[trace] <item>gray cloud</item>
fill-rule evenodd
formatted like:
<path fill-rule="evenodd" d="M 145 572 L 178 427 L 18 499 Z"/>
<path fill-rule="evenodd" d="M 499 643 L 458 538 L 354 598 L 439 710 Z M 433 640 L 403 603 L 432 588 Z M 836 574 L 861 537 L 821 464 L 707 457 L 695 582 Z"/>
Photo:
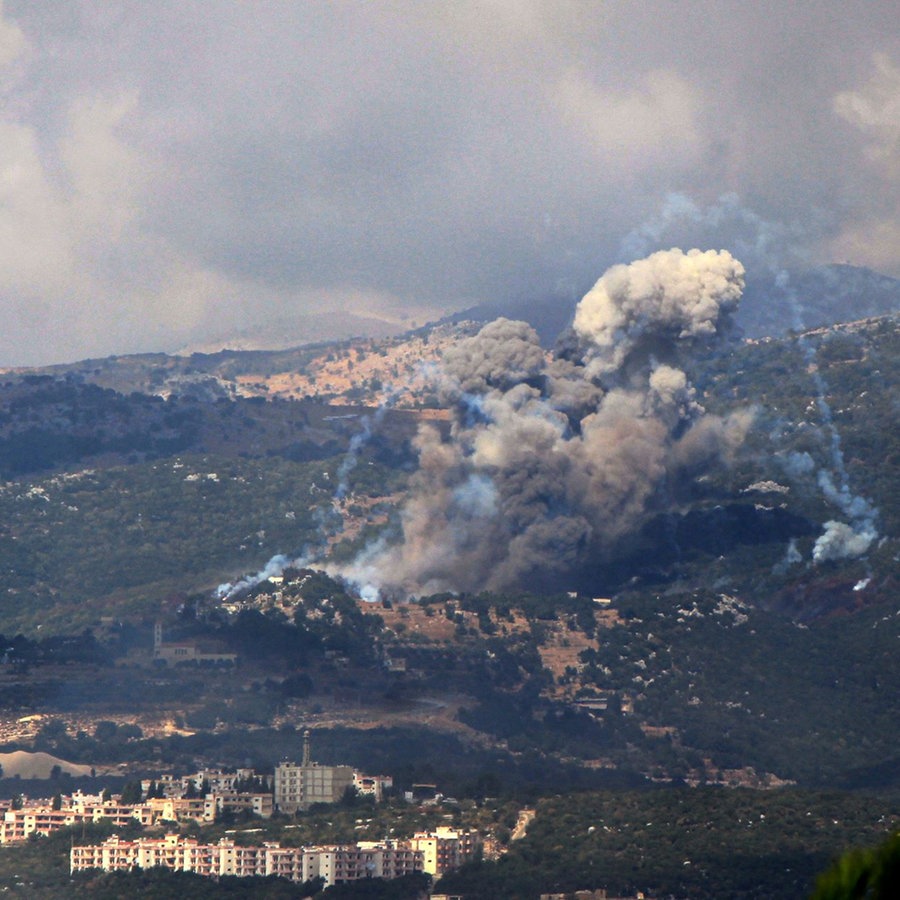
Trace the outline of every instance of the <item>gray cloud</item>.
<path fill-rule="evenodd" d="M 482 301 L 527 300 L 561 291 L 571 301 L 608 265 L 672 245 L 727 247 L 753 266 L 738 244 L 748 233 L 723 221 L 720 234 L 700 243 L 697 222 L 676 215 L 656 243 L 657 223 L 673 193 L 708 211 L 726 195 L 778 230 L 794 257 L 814 262 L 845 258 L 899 275 L 896 109 L 900 55 L 893 3 L 808 4 L 700 2 L 689 13 L 670 3 L 516 2 L 298 4 L 277 2 L 37 3 L 9 0 L 0 7 L 0 176 L 0 300 L 5 314 L 0 363 L 39 362 L 118 351 L 170 348 L 270 319 L 332 310 L 420 317 Z"/>

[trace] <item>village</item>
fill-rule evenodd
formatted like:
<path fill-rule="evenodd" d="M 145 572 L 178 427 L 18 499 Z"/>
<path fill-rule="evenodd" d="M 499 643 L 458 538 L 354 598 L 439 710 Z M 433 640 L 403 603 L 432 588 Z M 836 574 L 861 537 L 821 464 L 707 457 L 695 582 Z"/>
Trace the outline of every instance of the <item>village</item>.
<path fill-rule="evenodd" d="M 349 794 L 380 802 L 394 783 L 389 775 L 370 776 L 346 765 L 322 765 L 311 759 L 310 734 L 305 732 L 301 762 L 284 762 L 275 767 L 274 775 L 261 774 L 252 769 L 238 769 L 232 772 L 205 769 L 186 776 L 167 775 L 127 785 L 121 794 L 88 795 L 80 791 L 47 799 L 14 798 L 6 803 L 0 822 L 0 844 L 16 843 L 81 824 L 106 822 L 117 828 L 160 829 L 184 823 L 210 824 L 229 814 L 267 819 L 276 814 L 290 815 L 307 810 L 317 804 L 336 804 Z M 419 831 L 408 837 L 334 845 L 286 847 L 271 841 L 258 846 L 241 846 L 228 836 L 212 844 L 176 833 L 124 839 L 115 834 L 99 844 L 72 846 L 69 865 L 72 873 L 95 869 L 115 871 L 157 867 L 215 877 L 226 875 L 242 877 L 277 875 L 299 883 L 321 878 L 325 887 L 362 878 L 396 878 L 418 872 L 437 878 L 480 855 L 485 843 L 477 832 L 438 825 L 433 831 Z"/>

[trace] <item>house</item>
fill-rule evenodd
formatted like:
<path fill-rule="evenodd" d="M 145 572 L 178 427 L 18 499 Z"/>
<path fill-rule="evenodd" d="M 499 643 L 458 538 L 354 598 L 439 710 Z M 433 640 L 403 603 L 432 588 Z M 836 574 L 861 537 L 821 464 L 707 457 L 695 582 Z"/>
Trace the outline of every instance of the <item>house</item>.
<path fill-rule="evenodd" d="M 373 796 L 376 802 L 380 802 L 383 798 L 384 790 L 393 788 L 393 781 L 391 776 L 370 776 L 354 771 L 353 778 L 353 785 L 357 792 L 361 796 Z"/>
<path fill-rule="evenodd" d="M 211 665 L 235 665 L 237 661 L 237 655 L 232 653 L 220 652 L 207 648 L 202 648 L 194 641 L 178 642 L 164 642 L 163 637 L 162 623 L 157 621 L 154 626 L 153 662 L 158 665 L 177 665 L 186 664 Z"/>

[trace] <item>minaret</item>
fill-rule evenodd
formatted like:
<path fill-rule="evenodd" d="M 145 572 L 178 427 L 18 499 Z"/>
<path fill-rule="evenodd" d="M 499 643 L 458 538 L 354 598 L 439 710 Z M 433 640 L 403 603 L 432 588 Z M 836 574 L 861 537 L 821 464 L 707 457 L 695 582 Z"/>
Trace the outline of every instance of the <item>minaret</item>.
<path fill-rule="evenodd" d="M 157 620 L 154 625 L 154 656 L 158 655 L 162 642 L 163 632 L 162 621 Z"/>
<path fill-rule="evenodd" d="M 309 767 L 311 764 L 310 739 L 310 732 L 308 729 L 304 731 L 304 741 L 302 767 Z"/>

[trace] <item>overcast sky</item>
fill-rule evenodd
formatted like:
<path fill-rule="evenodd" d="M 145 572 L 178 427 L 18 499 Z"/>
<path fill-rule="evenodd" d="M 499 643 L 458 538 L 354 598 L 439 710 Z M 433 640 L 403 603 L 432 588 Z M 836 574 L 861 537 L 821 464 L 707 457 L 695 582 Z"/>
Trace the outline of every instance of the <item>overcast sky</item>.
<path fill-rule="evenodd" d="M 0 7 L 0 293 L 3 320 L 0 366 L 45 363 L 120 352 L 169 350 L 258 325 L 326 311 L 424 319 L 476 303 L 556 296 L 570 304 L 611 264 L 671 246 L 732 249 L 750 270 L 845 260 L 900 277 L 900 23 L 895 2 L 533 2 L 227 2 L 223 0 L 6 0 Z"/>

